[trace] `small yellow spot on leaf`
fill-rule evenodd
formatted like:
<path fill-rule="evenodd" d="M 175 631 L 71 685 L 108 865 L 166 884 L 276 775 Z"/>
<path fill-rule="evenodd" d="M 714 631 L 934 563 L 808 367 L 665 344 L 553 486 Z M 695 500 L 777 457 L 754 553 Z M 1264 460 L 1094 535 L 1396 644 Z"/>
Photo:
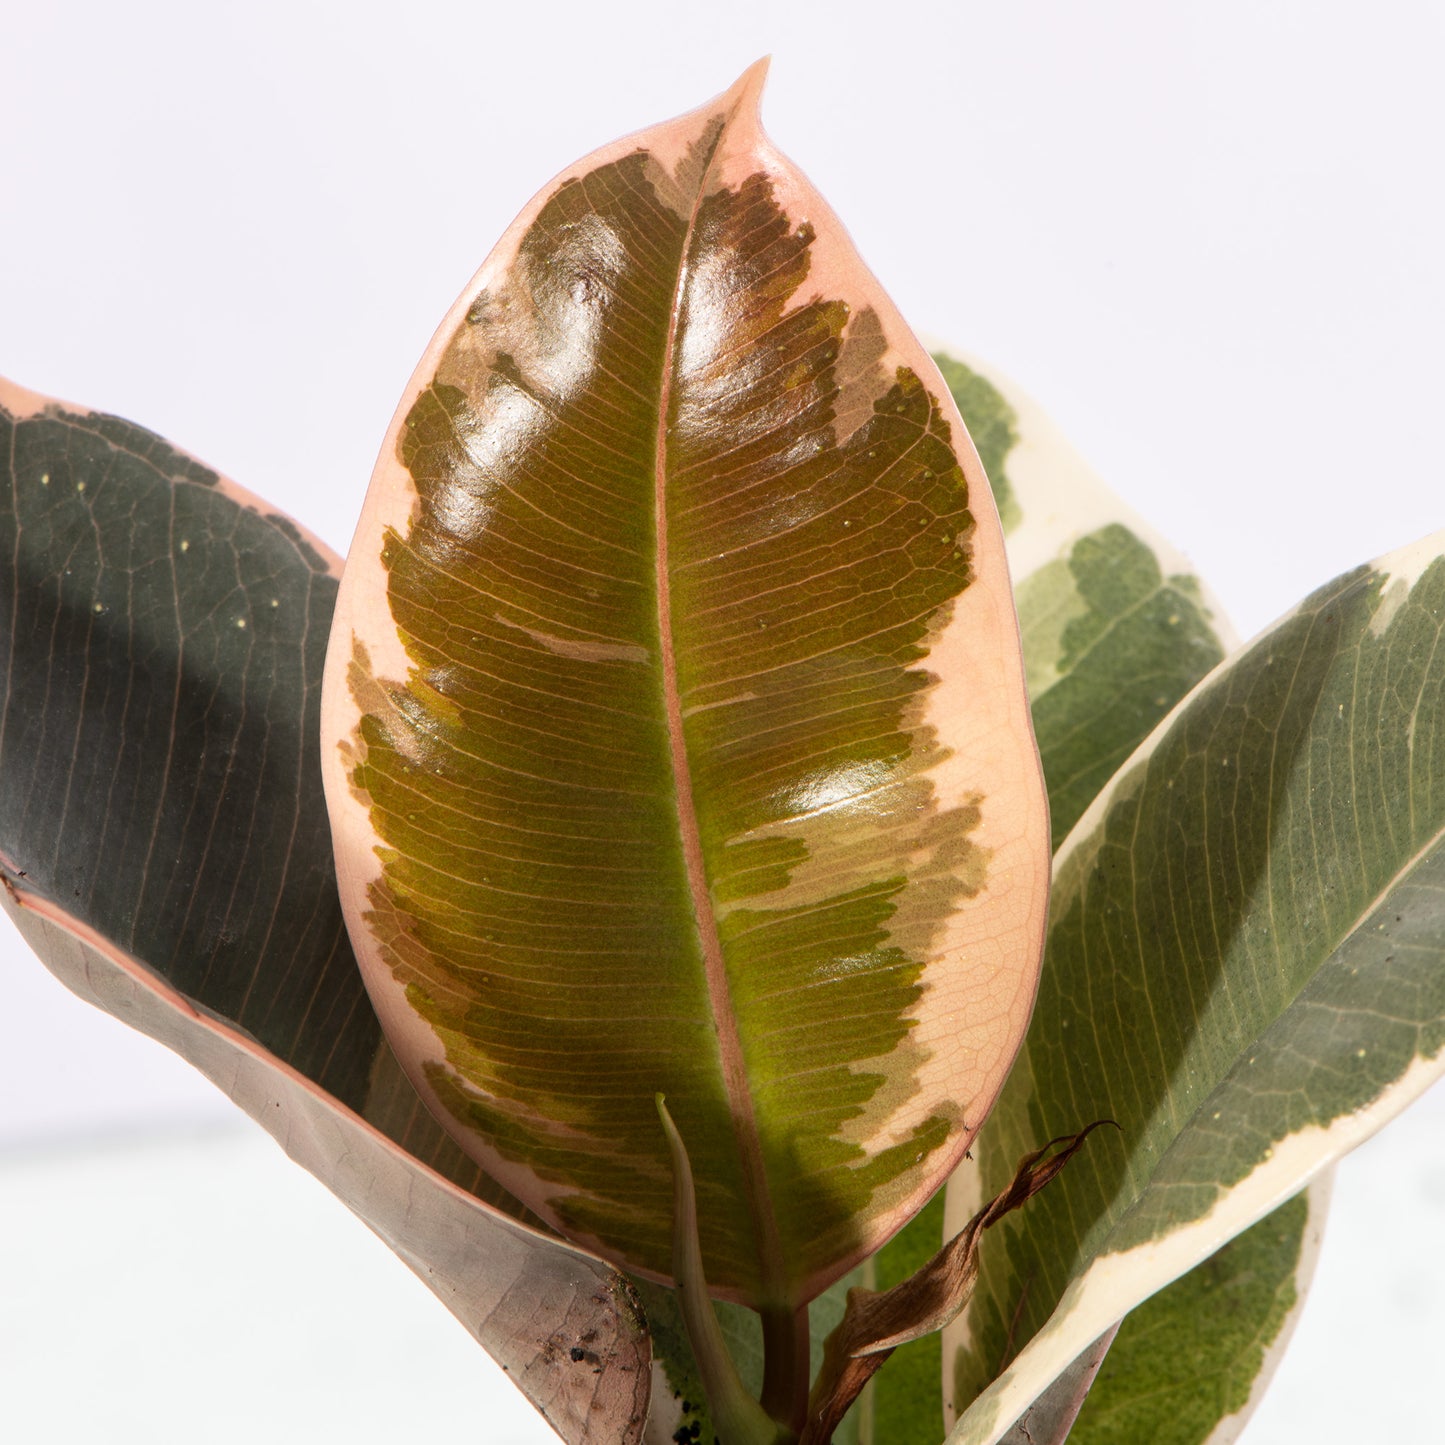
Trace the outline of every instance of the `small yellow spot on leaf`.
<path fill-rule="evenodd" d="M 182 539 L 179 544 L 179 550 L 183 553 L 189 551 L 190 542 L 186 539 Z"/>
<path fill-rule="evenodd" d="M 42 486 L 48 486 L 50 483 L 50 474 L 48 472 L 41 474 L 40 481 Z"/>
<path fill-rule="evenodd" d="M 246 618 L 238 618 L 236 622 L 237 629 L 244 629 L 247 625 Z"/>
<path fill-rule="evenodd" d="M 86 485 L 84 481 L 79 481 L 76 486 L 77 493 L 83 493 L 86 489 Z"/>

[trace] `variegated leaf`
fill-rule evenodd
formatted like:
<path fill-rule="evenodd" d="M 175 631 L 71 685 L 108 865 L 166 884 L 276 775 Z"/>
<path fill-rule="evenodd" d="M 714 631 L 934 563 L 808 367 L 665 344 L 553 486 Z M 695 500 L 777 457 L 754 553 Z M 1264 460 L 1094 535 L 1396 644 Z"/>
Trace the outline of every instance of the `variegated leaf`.
<path fill-rule="evenodd" d="M 447 319 L 414 378 L 388 437 L 346 571 L 328 668 L 326 763 L 344 902 L 378 1011 L 416 1083 L 470 1153 L 555 1227 L 635 1269 L 666 1279 L 671 1249 L 671 1176 L 652 1096 L 662 1091 L 693 1161 L 707 1276 L 715 1292 L 759 1306 L 776 1328 L 908 1219 L 963 1154 L 1003 1080 L 1033 999 L 1049 844 L 998 522 L 974 452 L 934 367 L 861 264 L 825 203 L 761 134 L 758 66 L 716 103 L 581 160 L 526 208 Z"/>
<path fill-rule="evenodd" d="M 1035 1021 L 979 1159 L 980 1191 L 1005 1170 L 1010 1151 L 1060 1117 L 1109 1115 L 1123 1125 L 984 1250 L 983 1277 L 950 1360 L 961 1415 L 950 1442 L 995 1442 L 1061 1368 L 1113 1321 L 1275 1208 L 1402 1108 L 1445 1069 L 1445 647 L 1445 534 L 1331 582 L 1210 675 L 1135 754 L 1073 830 L 1058 854 L 1048 965 Z"/>

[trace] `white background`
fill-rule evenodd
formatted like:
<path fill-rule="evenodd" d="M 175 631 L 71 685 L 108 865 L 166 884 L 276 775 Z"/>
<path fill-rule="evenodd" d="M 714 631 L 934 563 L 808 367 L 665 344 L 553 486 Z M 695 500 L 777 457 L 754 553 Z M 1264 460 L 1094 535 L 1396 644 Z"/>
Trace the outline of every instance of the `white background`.
<path fill-rule="evenodd" d="M 917 327 L 987 358 L 1031 389 L 1106 481 L 1190 554 L 1245 636 L 1340 570 L 1445 525 L 1436 431 L 1445 379 L 1441 137 L 1445 137 L 1445 10 L 1434 4 L 753 4 L 50 4 L 1 6 L 0 372 L 31 388 L 139 420 L 280 505 L 343 551 L 390 412 L 435 324 L 512 216 L 548 177 L 600 143 L 703 102 L 763 52 L 775 55 L 764 115 L 773 137 L 830 198 L 873 268 Z M 480 1356 L 417 1285 L 270 1146 L 231 1126 L 231 1106 L 171 1057 L 70 1000 L 15 943 L 0 956 L 0 1436 L 34 1442 L 374 1439 L 431 1429 L 489 1444 L 549 1438 L 523 1414 L 514 1434 Z M 1445 1104 L 1438 1092 L 1345 1168 L 1341 1207 L 1297 1352 L 1248 1441 L 1389 1439 L 1382 1398 L 1405 1438 L 1420 1439 L 1445 1330 L 1438 1243 L 1445 1220 Z"/>

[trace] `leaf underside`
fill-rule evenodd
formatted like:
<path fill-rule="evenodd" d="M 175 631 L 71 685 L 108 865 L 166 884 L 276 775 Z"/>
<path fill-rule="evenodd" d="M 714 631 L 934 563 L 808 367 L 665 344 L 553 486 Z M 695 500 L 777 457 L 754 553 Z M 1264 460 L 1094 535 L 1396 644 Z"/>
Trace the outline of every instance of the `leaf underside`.
<path fill-rule="evenodd" d="M 0 555 L 9 560 L 1 583 L 0 842 L 8 906 L 43 959 L 76 992 L 174 1048 L 217 1082 L 389 1242 L 501 1362 L 569 1441 L 636 1439 L 647 1399 L 647 1354 L 624 1286 L 611 1271 L 504 1219 L 467 1191 L 475 1190 L 520 1213 L 431 1120 L 394 1060 L 361 984 L 341 918 L 320 783 L 319 704 L 322 655 L 336 593 L 335 563 L 295 527 L 139 426 L 0 390 Z M 567 1332 L 587 1333 L 617 1371 L 569 1375 L 542 1368 Z"/>
<path fill-rule="evenodd" d="M 1026 720 L 999 777 L 957 762 L 973 729 L 1011 707 L 1009 656 L 946 725 L 935 718 L 940 641 L 983 566 L 1000 570 L 995 528 L 980 533 L 951 418 L 867 286 L 820 263 L 813 218 L 788 202 L 797 191 L 734 91 L 717 105 L 579 165 L 545 197 L 425 364 L 368 502 L 375 569 L 349 565 L 336 646 L 346 777 L 332 780 L 332 808 L 363 808 L 354 871 L 375 875 L 354 904 L 372 988 L 399 990 L 437 1039 L 437 1056 L 410 1060 L 462 1141 L 546 1218 L 644 1272 L 666 1279 L 671 1255 L 671 1174 L 651 1098 L 663 1092 L 693 1161 L 707 1279 L 723 1295 L 787 1309 L 812 1296 L 931 1191 L 958 1153 L 1001 1076 L 1033 982 L 1029 931 L 1041 905 L 1022 866 L 1017 904 L 987 889 L 1001 847 L 1042 856 L 1042 814 Z M 972 951 L 949 932 L 963 904 L 982 909 Z M 972 1024 L 972 1035 L 936 1032 L 946 1008 Z M 405 659 L 405 676 L 388 675 L 381 654 Z"/>

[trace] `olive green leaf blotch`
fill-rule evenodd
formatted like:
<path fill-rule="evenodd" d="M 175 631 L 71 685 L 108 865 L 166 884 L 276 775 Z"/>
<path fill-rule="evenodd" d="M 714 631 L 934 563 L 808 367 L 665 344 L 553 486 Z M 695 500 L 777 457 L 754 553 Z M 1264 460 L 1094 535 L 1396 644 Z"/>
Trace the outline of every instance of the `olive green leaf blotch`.
<path fill-rule="evenodd" d="M 448 320 L 408 392 L 379 468 L 344 581 L 328 675 L 326 762 L 344 899 L 370 988 L 409 1071 L 464 1147 L 554 1226 L 650 1276 L 670 1276 L 672 1176 L 652 1100 L 661 1091 L 691 1154 L 706 1275 L 715 1292 L 758 1306 L 773 1329 L 899 1226 L 956 1162 L 1001 1082 L 1031 1003 L 1047 873 L 1047 829 L 997 522 L 971 448 L 931 364 L 855 255 L 823 202 L 761 136 L 755 71 L 710 107 L 587 157 L 529 206 Z"/>
<path fill-rule="evenodd" d="M 203 1071 L 390 1244 L 501 1363 L 568 1442 L 607 1445 L 639 1438 L 648 1398 L 648 1351 L 625 1282 L 600 1262 L 501 1216 L 471 1190 L 503 1197 L 433 1124 L 394 1061 L 360 981 L 341 917 L 321 792 L 318 738 L 322 654 L 336 592 L 337 560 L 293 524 L 140 426 L 0 386 L 0 869 L 5 906 L 48 967 L 77 994 L 169 1046 Z M 569 1372 L 551 1367 L 584 1333 L 603 1369 Z"/>

